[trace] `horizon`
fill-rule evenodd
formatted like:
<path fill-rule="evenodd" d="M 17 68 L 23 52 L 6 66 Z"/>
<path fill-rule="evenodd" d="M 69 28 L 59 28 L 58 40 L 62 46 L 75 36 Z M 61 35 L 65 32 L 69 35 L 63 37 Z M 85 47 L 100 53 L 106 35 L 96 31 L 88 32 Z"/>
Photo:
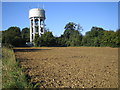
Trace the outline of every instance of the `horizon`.
<path fill-rule="evenodd" d="M 29 27 L 29 16 L 28 18 L 29 11 L 30 9 L 40 7 L 38 8 L 42 8 L 44 3 L 44 6 L 46 18 L 45 23 L 47 27 L 45 28 L 49 28 L 49 29 L 53 34 L 55 36 L 59 36 L 63 33 L 65 29 L 64 28 L 67 23 L 72 22 L 79 24 L 82 26 L 83 30 L 82 34 L 85 35 L 86 32 L 90 31 L 92 27 L 98 27 L 102 28 L 106 30 L 111 30 L 116 31 L 118 28 L 118 2 L 3 2 L 2 7 L 2 21 L 3 27 L 2 25 L 2 30 L 6 30 L 10 27 L 12 26 L 16 26 L 20 28 L 21 30 L 26 27 L 30 28 Z"/>

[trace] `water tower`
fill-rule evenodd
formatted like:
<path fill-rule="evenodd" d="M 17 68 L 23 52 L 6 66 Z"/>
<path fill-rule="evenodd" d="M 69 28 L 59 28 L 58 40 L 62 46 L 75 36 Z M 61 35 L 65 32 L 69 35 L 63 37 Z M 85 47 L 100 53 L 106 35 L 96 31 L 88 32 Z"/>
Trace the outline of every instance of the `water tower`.
<path fill-rule="evenodd" d="M 44 34 L 45 27 L 44 29 L 45 25 L 44 23 L 45 19 L 45 10 L 44 9 L 34 8 L 32 9 L 30 9 L 29 12 L 30 28 L 30 42 L 34 42 L 33 41 L 35 38 L 35 34 L 38 34 L 40 37 L 43 33 Z"/>

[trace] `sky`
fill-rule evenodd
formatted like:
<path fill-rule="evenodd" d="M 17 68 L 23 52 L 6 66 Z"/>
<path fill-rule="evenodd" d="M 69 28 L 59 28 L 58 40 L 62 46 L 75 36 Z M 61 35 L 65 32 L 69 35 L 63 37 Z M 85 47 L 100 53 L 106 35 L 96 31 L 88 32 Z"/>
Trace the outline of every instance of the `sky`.
<path fill-rule="evenodd" d="M 118 28 L 118 2 L 3 2 L 2 5 L 2 30 L 5 30 L 12 26 L 15 26 L 20 27 L 21 30 L 26 27 L 29 27 L 29 17 L 28 19 L 29 14 L 29 10 L 33 8 L 43 8 L 45 9 L 46 21 L 45 19 L 46 28 L 49 28 L 50 31 L 52 31 L 54 36 L 61 36 L 59 35 L 63 34 L 65 25 L 69 22 L 73 22 L 81 25 L 83 29 L 82 33 L 84 36 L 86 32 L 91 30 L 92 26 L 101 27 L 106 30 L 112 30 L 116 31 Z"/>

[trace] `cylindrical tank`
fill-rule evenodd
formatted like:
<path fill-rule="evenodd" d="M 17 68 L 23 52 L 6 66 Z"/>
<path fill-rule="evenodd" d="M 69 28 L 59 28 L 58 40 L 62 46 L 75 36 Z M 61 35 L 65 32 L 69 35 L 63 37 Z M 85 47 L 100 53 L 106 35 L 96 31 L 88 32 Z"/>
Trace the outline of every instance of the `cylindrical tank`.
<path fill-rule="evenodd" d="M 36 8 L 29 10 L 29 18 L 35 17 L 39 17 L 45 19 L 45 10 L 43 9 Z"/>

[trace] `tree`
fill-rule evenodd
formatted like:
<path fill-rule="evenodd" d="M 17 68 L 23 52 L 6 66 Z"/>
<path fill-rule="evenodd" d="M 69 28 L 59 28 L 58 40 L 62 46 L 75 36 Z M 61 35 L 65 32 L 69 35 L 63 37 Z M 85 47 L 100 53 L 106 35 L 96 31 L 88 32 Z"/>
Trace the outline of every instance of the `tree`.
<path fill-rule="evenodd" d="M 38 47 L 39 45 L 40 47 L 40 36 L 37 34 L 35 34 L 35 38 L 33 42 L 34 42 L 34 46 Z"/>
<path fill-rule="evenodd" d="M 104 31 L 104 35 L 102 39 L 101 40 L 102 46 L 112 47 L 116 47 L 117 45 L 116 41 L 117 43 L 116 33 L 114 31 Z"/>
<path fill-rule="evenodd" d="M 60 37 L 55 37 L 55 42 L 56 40 L 55 45 L 56 46 L 62 47 L 65 46 L 63 47 L 67 46 L 65 44 L 65 40 L 62 34 Z"/>
<path fill-rule="evenodd" d="M 36 34 L 34 42 L 35 46 L 49 46 L 47 47 L 51 46 L 55 46 L 56 45 L 56 41 L 54 36 L 53 36 L 52 32 L 48 31 L 49 32 L 45 32 L 43 35 L 42 34 L 40 38 L 38 34 Z"/>
<path fill-rule="evenodd" d="M 110 31 L 102 29 L 104 28 L 96 27 L 92 27 L 90 31 L 86 32 L 85 36 L 82 35 L 81 32 L 83 30 L 81 26 L 79 25 L 81 24 L 72 23 L 74 22 L 70 22 L 66 24 L 64 28 L 65 30 L 63 34 L 59 37 L 54 37 L 52 33 L 52 32 L 49 31 L 49 29 L 46 29 L 44 34 L 42 36 L 41 34 L 41 38 L 37 33 L 35 36 L 34 45 L 37 46 L 49 46 L 47 47 L 52 46 L 93 46 L 98 47 L 102 46 L 109 47 L 120 47 L 120 30 L 119 28 L 116 32 L 114 31 Z M 16 47 L 17 46 L 24 46 L 26 42 L 29 42 L 30 33 L 28 32 L 30 32 L 29 28 L 23 28 L 21 32 L 19 27 L 9 27 L 11 28 L 6 29 L 8 30 L 2 31 L 2 41 L 3 45 L 8 45 L 12 46 L 11 45 Z"/>
<path fill-rule="evenodd" d="M 66 24 L 65 29 L 63 36 L 65 44 L 65 46 L 80 46 L 81 44 L 82 39 L 82 35 L 78 30 L 82 29 L 80 27 L 80 25 L 78 25 L 72 22 L 68 22 L 70 23 Z"/>
<path fill-rule="evenodd" d="M 92 27 L 91 29 L 92 30 L 85 33 L 87 34 L 83 37 L 82 41 L 82 45 L 87 46 L 100 46 L 101 44 L 101 40 L 104 34 L 105 29 L 104 31 L 103 28 L 96 27 Z"/>
<path fill-rule="evenodd" d="M 25 42 L 30 42 L 30 29 L 26 27 L 27 28 L 23 28 L 21 34 L 23 40 L 24 38 Z"/>
<path fill-rule="evenodd" d="M 119 28 L 116 32 L 116 43 L 117 47 L 120 47 L 120 30 Z"/>
<path fill-rule="evenodd" d="M 54 46 L 56 41 L 55 40 L 54 36 L 53 36 L 52 32 L 48 31 L 49 32 L 45 32 L 40 38 L 40 45 L 43 46 Z"/>
<path fill-rule="evenodd" d="M 100 47 L 98 46 L 112 47 L 118 47 L 119 46 L 119 42 L 118 37 L 119 39 L 119 33 L 118 35 L 119 30 L 116 32 L 112 31 L 108 31 L 98 27 L 92 27 L 91 31 L 87 32 L 85 36 L 84 36 L 82 40 L 82 44 L 85 46 L 95 46 Z"/>
<path fill-rule="evenodd" d="M 82 39 L 82 35 L 76 30 L 73 30 L 72 34 L 71 34 L 69 39 L 66 41 L 66 45 L 69 46 L 80 46 L 81 44 Z"/>
<path fill-rule="evenodd" d="M 64 29 L 67 30 L 76 30 L 76 24 L 72 22 L 70 22 L 67 24 L 66 25 Z"/>
<path fill-rule="evenodd" d="M 15 46 L 19 46 L 23 45 L 23 41 L 21 37 L 21 32 L 19 27 L 11 27 L 7 29 L 8 30 L 3 31 L 2 36 L 2 43 L 9 45 L 9 44 Z"/>

